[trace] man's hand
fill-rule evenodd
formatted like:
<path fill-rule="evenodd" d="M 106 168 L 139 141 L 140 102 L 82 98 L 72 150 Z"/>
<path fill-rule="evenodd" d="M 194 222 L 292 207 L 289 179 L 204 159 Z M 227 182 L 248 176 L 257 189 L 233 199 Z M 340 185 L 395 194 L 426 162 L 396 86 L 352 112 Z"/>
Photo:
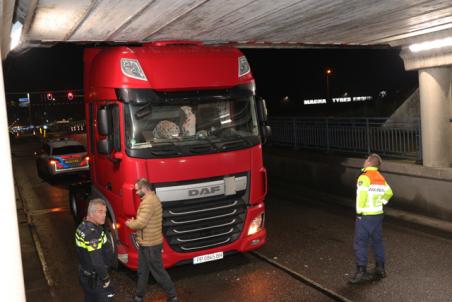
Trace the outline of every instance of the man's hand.
<path fill-rule="evenodd" d="M 105 288 L 109 287 L 110 283 L 110 279 L 108 275 L 106 278 L 102 280 L 103 284 L 102 285 L 103 288 Z"/>
<path fill-rule="evenodd" d="M 125 224 L 128 226 L 129 226 L 129 223 L 134 220 L 134 218 L 130 218 L 126 220 Z"/>

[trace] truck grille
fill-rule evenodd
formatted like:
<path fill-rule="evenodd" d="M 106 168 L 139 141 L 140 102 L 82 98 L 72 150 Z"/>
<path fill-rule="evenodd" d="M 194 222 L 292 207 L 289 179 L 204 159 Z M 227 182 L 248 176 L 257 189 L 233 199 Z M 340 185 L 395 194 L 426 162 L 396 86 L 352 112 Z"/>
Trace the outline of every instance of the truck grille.
<path fill-rule="evenodd" d="M 190 200 L 167 202 L 163 203 L 163 231 L 166 239 L 172 249 L 178 252 L 191 252 L 223 245 L 231 243 L 238 239 L 243 228 L 246 214 L 246 204 L 243 198 L 244 192 L 230 196 L 220 196 Z"/>

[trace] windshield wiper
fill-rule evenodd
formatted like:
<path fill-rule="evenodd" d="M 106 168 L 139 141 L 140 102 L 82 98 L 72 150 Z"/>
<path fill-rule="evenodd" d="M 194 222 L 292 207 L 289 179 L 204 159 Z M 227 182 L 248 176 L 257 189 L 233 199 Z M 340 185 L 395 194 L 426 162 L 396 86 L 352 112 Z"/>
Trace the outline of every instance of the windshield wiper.
<path fill-rule="evenodd" d="M 151 152 L 152 154 L 157 156 L 174 155 L 180 155 L 184 152 L 181 152 L 180 148 L 173 142 L 166 142 L 164 143 L 158 144 L 154 144 L 152 147 Z"/>
<path fill-rule="evenodd" d="M 221 145 L 221 149 L 224 150 L 236 149 L 240 148 L 244 146 L 249 146 L 250 144 L 250 142 L 244 137 L 238 134 L 235 134 L 224 138 L 225 142 Z"/>

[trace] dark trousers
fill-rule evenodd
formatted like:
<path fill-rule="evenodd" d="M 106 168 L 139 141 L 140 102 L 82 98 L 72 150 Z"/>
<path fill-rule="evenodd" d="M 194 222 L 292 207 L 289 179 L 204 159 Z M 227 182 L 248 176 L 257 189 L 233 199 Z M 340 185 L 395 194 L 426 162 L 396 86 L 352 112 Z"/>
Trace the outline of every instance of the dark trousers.
<path fill-rule="evenodd" d="M 383 241 L 382 228 L 383 214 L 379 215 L 369 215 L 357 216 L 355 224 L 355 230 L 354 247 L 356 260 L 356 264 L 360 266 L 367 266 L 368 260 L 368 245 L 370 240 L 376 262 L 380 263 L 384 263 L 385 258 L 384 255 L 384 245 Z"/>
<path fill-rule="evenodd" d="M 137 290 L 136 295 L 142 297 L 145 295 L 146 289 L 148 283 L 149 273 L 151 273 L 153 277 L 156 281 L 165 291 L 169 297 L 175 297 L 177 294 L 173 283 L 163 266 L 161 251 L 162 249 L 162 244 L 154 246 L 140 246 L 139 250 L 138 267 L 138 275 Z"/>
<path fill-rule="evenodd" d="M 113 297 L 108 297 L 113 295 L 113 291 L 111 287 L 105 288 L 103 288 L 101 283 L 99 279 L 96 286 L 93 289 L 92 284 L 90 281 L 90 277 L 88 277 L 81 272 L 80 271 L 79 280 L 81 285 L 84 291 L 85 297 L 85 302 L 106 302 L 113 301 Z"/>

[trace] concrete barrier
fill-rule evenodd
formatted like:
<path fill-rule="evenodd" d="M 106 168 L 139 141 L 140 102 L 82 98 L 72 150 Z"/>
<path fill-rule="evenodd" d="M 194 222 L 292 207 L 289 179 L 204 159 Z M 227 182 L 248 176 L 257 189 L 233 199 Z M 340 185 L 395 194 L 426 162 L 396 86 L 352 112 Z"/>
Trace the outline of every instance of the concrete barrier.
<path fill-rule="evenodd" d="M 350 201 L 350 206 L 354 206 L 356 180 L 360 173 L 364 158 L 342 157 L 334 155 L 282 149 L 270 147 L 264 147 L 264 160 L 267 168 L 270 181 L 277 178 L 295 184 L 308 187 L 311 189 L 345 198 Z M 389 206 L 393 208 L 452 222 L 452 169 L 446 168 L 430 168 L 407 161 L 393 160 L 384 160 L 381 170 L 393 189 L 395 195 Z"/>

